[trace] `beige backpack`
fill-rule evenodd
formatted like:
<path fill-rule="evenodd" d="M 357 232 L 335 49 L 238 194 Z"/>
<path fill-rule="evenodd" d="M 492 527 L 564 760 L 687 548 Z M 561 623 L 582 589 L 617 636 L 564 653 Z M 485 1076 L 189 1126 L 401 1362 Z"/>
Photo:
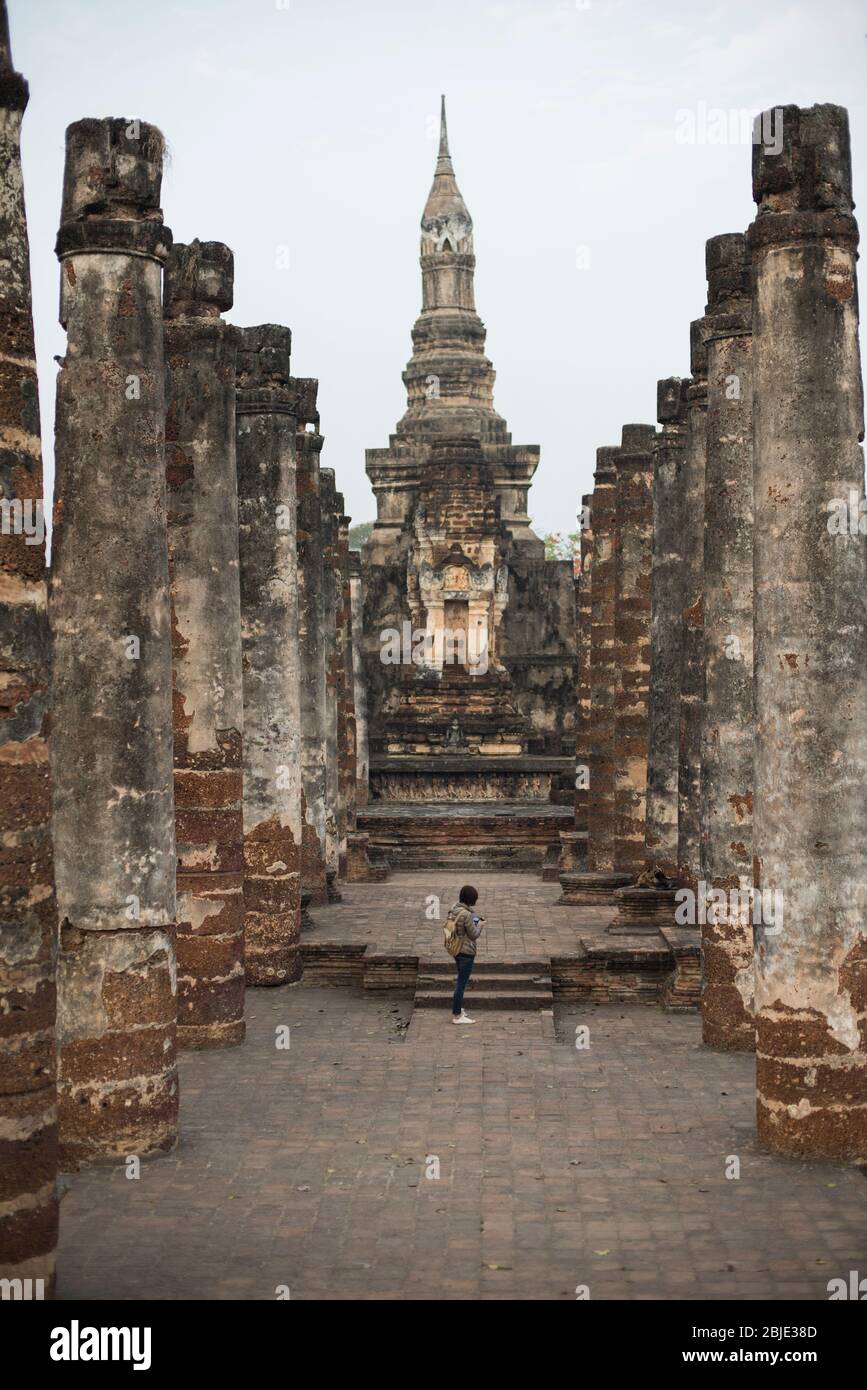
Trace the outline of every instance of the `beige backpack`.
<path fill-rule="evenodd" d="M 456 916 L 461 909 L 451 908 L 443 928 L 445 950 L 455 959 L 460 951 L 464 940 L 464 936 L 457 923 Z"/>

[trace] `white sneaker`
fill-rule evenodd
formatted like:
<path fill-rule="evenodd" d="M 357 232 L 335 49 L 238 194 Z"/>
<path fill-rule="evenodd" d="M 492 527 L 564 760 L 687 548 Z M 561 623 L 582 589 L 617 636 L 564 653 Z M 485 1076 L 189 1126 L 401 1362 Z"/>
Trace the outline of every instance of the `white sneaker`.
<path fill-rule="evenodd" d="M 476 1020 L 471 1019 L 463 1009 L 459 1016 L 452 1016 L 452 1024 L 475 1024 Z"/>

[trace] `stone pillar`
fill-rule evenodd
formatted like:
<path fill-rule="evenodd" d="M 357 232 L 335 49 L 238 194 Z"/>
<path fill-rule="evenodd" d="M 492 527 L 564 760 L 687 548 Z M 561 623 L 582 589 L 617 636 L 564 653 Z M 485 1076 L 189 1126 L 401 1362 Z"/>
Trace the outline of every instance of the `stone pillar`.
<path fill-rule="evenodd" d="M 54 532 L 50 609 L 53 637 L 52 761 L 56 874 L 61 937 L 58 989 L 60 1136 L 64 1166 L 169 1149 L 177 1135 L 175 885 L 170 606 L 166 533 L 165 456 L 165 371 L 161 293 L 162 270 L 171 242 L 159 206 L 164 140 L 155 126 L 123 119 L 85 119 L 68 127 L 58 256 L 61 262 L 60 318 L 69 340 L 57 383 Z"/>
<path fill-rule="evenodd" d="M 318 382 L 308 379 L 296 380 L 297 404 L 298 579 L 299 595 L 299 644 L 301 656 L 301 749 L 304 816 L 301 865 L 302 889 L 310 894 L 313 905 L 328 902 L 326 883 L 326 697 L 323 596 L 323 523 L 320 490 L 320 457 L 323 444 L 316 401 Z"/>
<path fill-rule="evenodd" d="M 708 386 L 704 550 L 704 647 L 706 708 L 701 741 L 701 881 L 710 895 L 705 913 L 701 913 L 704 974 L 702 1001 L 703 1040 L 706 1044 L 727 1049 L 753 1050 L 753 936 L 751 914 L 754 705 L 753 700 L 753 523 L 752 349 L 750 275 L 745 236 L 731 233 L 707 241 L 708 306 L 706 324 Z"/>
<path fill-rule="evenodd" d="M 338 700 L 340 664 L 338 657 L 337 619 L 339 598 L 339 587 L 337 581 L 337 535 L 335 475 L 332 469 L 320 469 L 321 488 L 323 577 L 323 639 L 326 678 L 325 723 L 326 749 L 326 878 L 329 901 L 340 901 L 340 894 L 337 885 L 339 861 L 338 809 L 339 805 Z"/>
<path fill-rule="evenodd" d="M 645 851 L 649 868 L 659 867 L 668 878 L 676 875 L 678 863 L 678 791 L 680 694 L 682 633 L 684 524 L 682 510 L 684 483 L 683 476 L 689 379 L 669 378 L 657 383 L 657 417 L 661 428 L 654 441 L 653 516 L 653 549 L 651 595 L 651 658 Z"/>
<path fill-rule="evenodd" d="M 238 334 L 219 315 L 232 306 L 233 256 L 225 244 L 194 242 L 173 247 L 167 266 L 164 291 L 166 356 L 169 367 L 166 430 L 166 476 L 172 617 L 173 695 L 178 917 L 178 1045 L 196 1048 L 230 1045 L 244 1039 L 242 756 L 243 720 L 237 501 L 235 455 L 235 358 Z"/>
<path fill-rule="evenodd" d="M 593 564 L 591 594 L 590 692 L 591 696 L 591 768 L 588 803 L 588 872 L 561 874 L 562 905 L 613 905 L 613 891 L 632 881 L 632 875 L 614 872 L 615 821 L 614 750 L 615 703 L 617 688 L 617 670 L 615 662 L 615 552 L 618 446 L 605 446 L 597 450 L 597 461 L 591 505 L 593 522 Z"/>
<path fill-rule="evenodd" d="M 20 130 L 29 95 L 27 81 L 12 68 L 5 0 L 0 0 L 0 183 L 5 191 L 0 213 L 0 482 L 3 516 L 0 540 L 0 679 L 3 691 L 0 727 L 0 979 L 0 1277 L 41 1280 L 44 1296 L 53 1294 L 58 1215 L 56 1192 L 57 1137 L 55 1021 L 56 919 L 51 841 L 47 711 L 49 676 L 41 438 L 33 330 L 29 250 L 20 155 Z"/>
<path fill-rule="evenodd" d="M 362 657 L 363 633 L 363 597 L 360 552 L 349 551 L 350 596 L 352 617 L 352 636 L 356 747 L 356 802 L 359 807 L 367 806 L 369 797 L 369 756 L 367 714 L 367 696 Z"/>
<path fill-rule="evenodd" d="M 301 721 L 297 591 L 295 405 L 290 370 L 291 332 L 283 326 L 266 325 L 240 330 L 237 366 L 237 456 L 244 725 L 243 799 L 245 947 L 247 985 L 275 986 L 300 979 L 300 860 L 302 839 L 300 729 Z"/>
<path fill-rule="evenodd" d="M 347 835 L 356 829 L 356 746 L 352 627 L 348 534 L 351 518 L 344 514 L 344 498 L 339 492 L 336 496 L 337 510 L 337 577 L 338 711 L 338 796 L 339 869 L 343 877 L 346 873 Z"/>
<path fill-rule="evenodd" d="M 754 528 L 756 728 L 753 836 L 756 890 L 783 895 L 784 921 L 769 922 L 765 911 L 756 935 L 758 1135 L 763 1147 L 800 1158 L 867 1159 L 867 870 L 863 832 L 867 823 L 867 547 L 864 494 L 863 421 L 856 278 L 857 225 L 852 215 L 850 145 L 847 112 L 834 105 L 787 106 L 772 113 L 783 140 L 780 154 L 753 146 L 753 185 L 759 213 L 747 233 L 754 273 Z"/>
<path fill-rule="evenodd" d="M 700 875 L 700 844 L 701 798 L 700 771 L 702 722 L 704 714 L 704 556 L 703 552 L 707 397 L 707 353 L 704 337 L 704 319 L 693 321 L 690 328 L 691 382 L 687 392 L 687 433 L 683 464 L 682 508 L 683 570 L 678 773 L 678 877 L 695 893 Z"/>
<path fill-rule="evenodd" d="M 645 866 L 645 819 L 650 679 L 650 634 L 653 519 L 653 455 L 654 425 L 624 425 L 617 459 L 617 516 L 614 659 L 618 678 L 614 727 L 615 753 L 615 837 L 614 870 L 638 876 Z"/>
<path fill-rule="evenodd" d="M 576 658 L 575 665 L 576 743 L 574 802 L 574 825 L 571 831 L 560 831 L 559 875 L 581 872 L 586 869 L 588 826 L 589 783 L 591 761 L 591 699 L 590 680 L 592 561 L 593 555 L 592 494 L 582 495 L 582 511 L 580 521 L 580 572 L 577 583 L 576 606 Z"/>

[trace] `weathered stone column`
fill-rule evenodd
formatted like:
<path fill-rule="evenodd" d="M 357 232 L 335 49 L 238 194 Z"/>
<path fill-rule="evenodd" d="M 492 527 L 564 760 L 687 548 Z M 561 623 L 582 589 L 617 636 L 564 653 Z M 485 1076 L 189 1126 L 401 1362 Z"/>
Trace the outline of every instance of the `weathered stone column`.
<path fill-rule="evenodd" d="M 302 890 L 310 893 L 311 904 L 327 904 L 326 871 L 326 696 L 323 599 L 323 525 L 320 490 L 320 456 L 324 440 L 319 431 L 319 416 L 316 404 L 318 382 L 311 379 L 296 379 L 298 534 L 299 642 L 301 661 L 301 749 L 303 796 L 303 831 L 301 861 Z"/>
<path fill-rule="evenodd" d="M 166 430 L 166 473 L 172 618 L 174 750 L 177 855 L 178 939 L 178 1045 L 197 1048 L 230 1045 L 244 1039 L 242 756 L 243 723 L 237 497 L 235 459 L 235 358 L 238 334 L 219 315 L 233 304 L 233 256 L 225 244 L 196 242 L 172 247 L 165 275 L 165 339 L 169 377 Z"/>
<path fill-rule="evenodd" d="M 339 840 L 338 819 L 339 797 L 338 704 L 340 663 L 338 652 L 337 617 L 340 598 L 337 580 L 337 522 L 335 476 L 333 469 L 320 469 L 323 547 L 323 639 L 326 679 L 325 725 L 326 743 L 326 878 L 329 901 L 340 901 L 340 894 L 337 885 L 339 866 Z"/>
<path fill-rule="evenodd" d="M 560 831 L 560 875 L 581 872 L 586 869 L 588 827 L 589 784 L 591 761 L 591 699 L 590 678 L 593 538 L 592 523 L 592 494 L 582 495 L 582 511 L 580 521 L 580 572 L 577 583 L 576 604 L 576 659 L 575 663 L 576 745 L 574 801 L 574 825 L 571 831 Z"/>
<path fill-rule="evenodd" d="M 591 641 L 590 664 L 591 715 L 591 768 L 588 803 L 588 872 L 561 875 L 562 905 L 611 905 L 615 889 L 631 882 L 633 875 L 614 872 L 615 825 L 614 746 L 615 706 L 618 682 L 615 660 L 615 613 L 617 461 L 618 445 L 598 448 L 591 507 L 593 522 L 593 565 L 591 591 Z"/>
<path fill-rule="evenodd" d="M 645 867 L 645 820 L 650 680 L 650 636 L 653 517 L 653 425 L 625 424 L 617 460 L 617 559 L 615 581 L 615 634 L 614 657 L 618 680 L 614 722 L 615 759 L 615 871 L 639 875 Z"/>
<path fill-rule="evenodd" d="M 57 384 L 54 535 L 50 606 L 53 635 L 52 769 L 54 786 L 54 835 L 61 944 L 58 986 L 61 1150 L 65 1166 L 169 1149 L 176 1140 L 178 1100 L 176 1068 L 175 851 L 171 695 L 171 649 L 165 489 L 165 377 L 160 279 L 171 241 L 159 207 L 164 139 L 155 126 L 122 119 L 87 119 L 68 127 L 61 224 L 56 247 L 61 263 L 61 319 L 69 341 Z"/>
<path fill-rule="evenodd" d="M 762 1146 L 792 1156 L 867 1160 L 867 868 L 863 833 L 867 822 L 867 547 L 862 449 L 863 419 L 855 261 L 858 232 L 852 213 L 850 145 L 847 112 L 834 105 L 787 107 L 776 113 L 783 151 L 773 156 L 760 144 L 753 146 L 753 186 L 759 212 L 748 233 L 754 273 L 754 527 L 756 727 L 754 814 L 755 883 L 765 896 L 782 893 L 785 918 L 758 927 L 756 968 L 758 1131 Z"/>
<path fill-rule="evenodd" d="M 50 826 L 50 786 L 46 718 L 49 684 L 49 645 L 47 624 L 41 435 L 33 331 L 29 247 L 20 156 L 20 130 L 29 94 L 27 81 L 13 70 L 5 0 L 0 0 L 0 183 L 5 191 L 0 210 L 0 478 L 2 518 L 0 541 L 0 679 L 2 690 L 0 729 L 0 1153 L 0 1277 L 40 1280 L 45 1297 L 53 1292 L 58 1209 L 56 1196 L 57 1138 L 55 1020 L 56 918 Z"/>
<path fill-rule="evenodd" d="M 589 781 L 591 761 L 591 693 L 590 670 L 591 642 L 593 552 L 592 494 L 582 495 L 582 506 L 580 536 L 580 558 L 581 568 L 577 586 L 576 619 L 577 634 L 576 651 L 576 777 L 574 807 L 576 832 L 587 832 L 589 809 Z"/>
<path fill-rule="evenodd" d="M 301 724 L 297 584 L 294 388 L 290 376 L 291 333 L 287 327 L 266 325 L 240 330 L 237 370 L 237 465 L 239 516 L 244 725 L 244 789 L 243 793 L 245 952 L 248 985 L 278 985 L 300 979 L 300 861 L 302 838 L 300 728 Z"/>
<path fill-rule="evenodd" d="M 351 518 L 345 515 L 343 494 L 336 493 L 337 602 L 338 706 L 338 814 L 339 868 L 341 876 L 346 877 L 347 835 L 356 829 L 356 765 L 354 691 L 348 533 Z"/>
<path fill-rule="evenodd" d="M 683 556 L 682 633 L 680 687 L 678 793 L 678 877 L 695 893 L 700 875 L 701 782 L 700 775 L 702 722 L 704 715 L 704 556 L 703 552 L 707 407 L 707 356 L 704 319 L 697 319 L 690 326 L 691 383 L 687 392 L 687 433 L 683 464 L 682 509 Z"/>
<path fill-rule="evenodd" d="M 369 802 L 369 757 L 367 711 L 367 696 L 362 657 L 363 631 L 363 599 L 361 565 L 361 557 L 359 551 L 349 551 L 350 594 L 352 617 L 352 638 L 355 716 L 356 730 L 356 805 L 362 807 Z"/>
<path fill-rule="evenodd" d="M 750 273 L 745 238 L 741 233 L 714 237 L 706 243 L 708 287 L 707 331 L 708 379 L 704 559 L 704 641 L 706 708 L 701 739 L 701 880 L 710 894 L 702 926 L 703 963 L 702 1022 L 705 1044 L 729 1049 L 753 1050 L 753 935 L 751 914 L 754 705 L 753 700 L 753 514 L 752 355 Z"/>
<path fill-rule="evenodd" d="M 683 473 L 689 379 L 667 378 L 657 383 L 657 417 L 661 428 L 654 441 L 652 594 L 651 599 L 651 657 L 645 850 L 648 867 L 659 867 L 669 878 L 676 875 L 678 863 L 678 781 L 683 591 Z"/>

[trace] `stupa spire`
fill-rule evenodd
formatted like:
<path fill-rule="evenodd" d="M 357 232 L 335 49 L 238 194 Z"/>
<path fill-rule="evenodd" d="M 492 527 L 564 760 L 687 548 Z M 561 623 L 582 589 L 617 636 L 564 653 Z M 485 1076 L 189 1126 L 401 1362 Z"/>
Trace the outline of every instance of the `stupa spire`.
<path fill-rule="evenodd" d="M 438 161 L 445 158 L 450 160 L 448 142 L 445 97 L 444 93 L 441 97 L 440 138 L 438 157 Z"/>

